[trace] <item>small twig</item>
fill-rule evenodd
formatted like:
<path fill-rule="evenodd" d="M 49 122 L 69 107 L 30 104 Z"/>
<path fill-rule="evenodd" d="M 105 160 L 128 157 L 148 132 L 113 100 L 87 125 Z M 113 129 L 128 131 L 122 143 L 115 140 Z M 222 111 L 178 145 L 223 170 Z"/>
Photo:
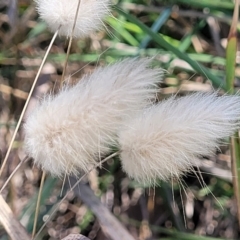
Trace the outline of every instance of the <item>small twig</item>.
<path fill-rule="evenodd" d="M 15 217 L 8 205 L 5 201 L 1 195 L 0 196 L 0 221 L 6 231 L 12 240 L 30 240 L 30 238 L 28 234 L 25 229 Z"/>
<path fill-rule="evenodd" d="M 83 201 L 96 216 L 97 217 L 104 232 L 113 240 L 134 240 L 134 239 L 127 230 L 117 219 L 108 209 L 107 207 L 103 205 L 100 200 L 96 197 L 94 193 L 90 187 L 80 182 L 79 184 L 78 182 L 78 187 L 73 190 L 76 195 Z M 72 178 L 70 180 L 71 184 L 75 184 L 76 183 L 76 179 Z"/>
<path fill-rule="evenodd" d="M 22 165 L 24 163 L 30 160 L 32 158 L 28 157 L 26 157 L 22 160 L 21 160 L 17 166 L 5 182 L 1 189 L 0 190 L 0 195 L 2 192 L 8 184 L 10 180 L 11 180 L 13 176 L 18 170 Z"/>

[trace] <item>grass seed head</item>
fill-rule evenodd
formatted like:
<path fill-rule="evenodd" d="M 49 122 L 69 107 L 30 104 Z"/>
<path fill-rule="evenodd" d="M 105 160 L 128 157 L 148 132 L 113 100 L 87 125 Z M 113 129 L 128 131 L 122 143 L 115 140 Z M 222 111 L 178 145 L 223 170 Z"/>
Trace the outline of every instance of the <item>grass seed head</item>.
<path fill-rule="evenodd" d="M 40 16 L 48 25 L 51 31 L 55 32 L 61 26 L 58 34 L 69 37 L 71 33 L 79 0 L 39 0 L 35 0 L 37 7 L 38 12 Z M 81 1 L 74 32 L 74 37 L 85 37 L 89 35 L 89 33 L 100 28 L 103 24 L 102 20 L 109 12 L 110 0 L 80 0 Z"/>
<path fill-rule="evenodd" d="M 120 132 L 119 137 L 120 147 L 122 151 L 120 156 L 124 171 L 131 177 L 141 183 L 155 185 L 159 179 L 166 181 L 172 178 L 178 178 L 184 173 L 193 167 L 193 160 L 199 157 L 213 154 L 223 138 L 229 137 L 239 128 L 240 112 L 240 96 L 225 96 L 218 97 L 216 93 L 202 94 L 198 93 L 177 99 L 173 97 L 147 109 L 139 116 L 129 122 L 125 128 Z"/>
<path fill-rule="evenodd" d="M 158 69 L 150 69 L 148 66 L 152 60 L 146 59 L 139 60 L 135 59 L 131 60 L 128 59 L 103 68 L 99 68 L 90 75 L 85 76 L 75 86 L 70 88 L 66 87 L 56 96 L 49 96 L 45 98 L 26 120 L 25 127 L 25 145 L 27 153 L 34 158 L 35 163 L 55 175 L 61 176 L 66 173 L 69 174 L 77 174 L 79 170 L 86 171 L 99 159 L 110 151 L 112 145 L 116 144 L 117 133 L 120 127 L 134 115 L 138 113 L 151 103 L 151 99 L 155 99 L 156 93 L 159 91 L 157 86 L 161 79 L 162 72 Z"/>

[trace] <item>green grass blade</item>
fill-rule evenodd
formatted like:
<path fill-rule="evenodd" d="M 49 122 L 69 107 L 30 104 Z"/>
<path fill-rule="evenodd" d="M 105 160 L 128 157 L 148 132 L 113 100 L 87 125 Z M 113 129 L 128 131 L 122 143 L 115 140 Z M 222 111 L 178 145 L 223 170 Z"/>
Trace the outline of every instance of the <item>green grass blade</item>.
<path fill-rule="evenodd" d="M 25 226 L 26 229 L 29 233 L 32 232 L 36 206 L 37 196 L 38 198 L 38 192 L 36 192 L 36 194 L 31 198 L 26 206 L 23 210 L 21 216 L 20 214 L 20 219 L 21 223 Z M 49 177 L 46 181 L 43 188 L 41 199 L 41 205 L 48 199 L 52 192 L 57 182 L 57 180 L 58 179 Z M 43 215 L 41 212 L 38 219 L 39 224 L 41 224 Z"/>
<path fill-rule="evenodd" d="M 154 23 L 151 28 L 153 32 L 158 32 L 162 26 L 167 20 L 170 16 L 171 14 L 171 10 L 172 12 L 171 8 L 167 8 L 167 10 L 166 8 Z M 151 38 L 148 34 L 143 40 L 140 45 L 140 48 L 146 48 L 151 39 Z"/>
<path fill-rule="evenodd" d="M 128 31 L 122 26 L 120 21 L 119 21 L 114 18 L 109 18 L 111 17 L 107 18 L 107 23 L 119 33 L 130 45 L 134 46 L 138 46 L 139 44 L 139 42 L 128 32 L 130 31 Z"/>
<path fill-rule="evenodd" d="M 130 21 L 138 25 L 145 32 L 151 36 L 154 41 L 162 47 L 169 51 L 173 53 L 178 57 L 184 60 L 196 71 L 200 74 L 207 77 L 208 79 L 212 81 L 213 85 L 216 87 L 220 87 L 225 88 L 222 81 L 203 66 L 198 63 L 190 58 L 187 54 L 182 52 L 178 49 L 174 47 L 166 41 L 164 40 L 162 36 L 154 32 L 148 27 L 140 21 L 135 17 L 127 13 L 126 13 L 118 8 L 116 8 L 116 11 L 127 18 Z"/>
<path fill-rule="evenodd" d="M 234 8 L 234 4 L 230 1 L 216 0 L 211 1 L 207 0 L 195 1 L 197 0 L 172 0 L 172 2 L 174 2 L 178 4 L 182 3 L 183 4 L 187 4 L 189 6 L 196 7 L 207 8 L 211 8 L 215 10 L 217 9 L 228 10 L 232 10 Z"/>
<path fill-rule="evenodd" d="M 237 44 L 237 40 L 236 35 L 231 35 L 231 31 L 230 29 L 230 34 L 228 40 L 227 48 L 226 49 L 226 86 L 229 93 L 234 93 L 234 86 L 235 72 L 236 60 Z"/>

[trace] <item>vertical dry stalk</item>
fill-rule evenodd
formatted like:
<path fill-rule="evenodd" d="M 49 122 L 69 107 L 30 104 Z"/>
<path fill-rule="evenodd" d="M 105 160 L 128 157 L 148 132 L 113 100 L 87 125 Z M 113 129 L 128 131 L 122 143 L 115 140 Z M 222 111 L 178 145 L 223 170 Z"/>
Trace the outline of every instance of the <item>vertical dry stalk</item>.
<path fill-rule="evenodd" d="M 0 194 L 0 221 L 8 234 L 11 238 L 13 240 L 30 240 L 30 236 L 28 234 L 25 229 L 15 217 L 8 205 L 4 200 L 2 196 Z"/>
<path fill-rule="evenodd" d="M 237 49 L 238 38 L 237 37 L 237 30 L 239 14 L 239 0 L 236 0 L 232 22 L 228 38 L 228 42 L 226 52 L 226 78 L 227 88 L 228 92 L 234 94 L 235 72 L 236 65 Z M 231 139 L 231 150 L 232 170 L 233 182 L 235 198 L 236 198 L 238 218 L 239 227 L 240 225 L 240 143 L 239 132 L 236 132 L 234 136 Z"/>

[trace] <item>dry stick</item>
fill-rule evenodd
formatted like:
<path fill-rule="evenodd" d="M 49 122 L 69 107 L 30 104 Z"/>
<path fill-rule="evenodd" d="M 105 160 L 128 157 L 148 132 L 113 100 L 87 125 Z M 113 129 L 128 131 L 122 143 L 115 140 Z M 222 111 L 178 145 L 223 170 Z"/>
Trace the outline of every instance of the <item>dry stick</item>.
<path fill-rule="evenodd" d="M 83 175 L 70 189 L 68 192 L 72 191 L 81 181 L 82 179 L 94 169 L 100 166 L 105 162 L 110 159 L 120 154 L 121 151 L 120 150 L 112 154 L 107 157 L 91 168 L 90 168 L 88 172 Z M 58 204 L 50 215 L 48 219 L 50 219 L 53 215 L 58 209 L 58 208 L 63 201 L 67 198 L 67 192 L 66 194 Z M 38 236 L 46 225 L 47 224 L 47 220 L 41 227 L 40 229 L 32 240 L 36 240 Z"/>
<path fill-rule="evenodd" d="M 100 200 L 101 199 L 97 198 L 91 188 L 85 184 L 81 183 L 77 185 L 80 188 L 75 188 L 74 192 L 87 206 L 96 216 L 97 217 L 102 228 L 105 233 L 113 240 L 134 240 L 133 236 L 131 235 L 130 234 L 127 230 L 116 218 L 109 210 Z M 71 179 L 71 183 L 73 183 L 74 179 Z"/>
<path fill-rule="evenodd" d="M 25 229 L 15 217 L 8 205 L 5 201 L 1 195 L 0 196 L 0 221 L 6 231 L 12 240 L 30 240 L 30 236 L 28 234 Z"/>
<path fill-rule="evenodd" d="M 28 157 L 26 157 L 22 160 L 21 160 L 17 166 L 5 182 L 1 189 L 0 190 L 0 195 L 2 192 L 8 184 L 11 179 L 13 176 L 18 170 L 22 165 L 24 163 L 30 160 L 32 158 Z"/>
<path fill-rule="evenodd" d="M 63 83 L 66 70 L 69 57 L 70 53 L 70 51 L 72 44 L 73 37 L 76 24 L 77 18 L 79 12 L 81 1 L 82 0 L 79 0 L 78 3 L 76 12 L 74 20 L 74 22 L 71 33 L 68 46 L 66 58 L 64 65 L 62 76 L 61 77 L 60 86 L 61 88 Z"/>
<path fill-rule="evenodd" d="M 3 161 L 3 163 L 0 170 L 0 177 L 1 177 L 3 170 L 5 166 L 11 150 L 12 146 L 17 134 L 19 128 L 22 121 L 23 117 L 25 113 L 31 97 L 36 84 L 47 57 L 54 42 L 58 34 L 59 30 L 61 26 L 60 25 L 58 29 L 55 33 L 46 52 L 39 69 L 35 78 L 32 86 L 25 104 L 22 112 L 19 119 L 15 130 L 10 143 L 5 157 Z"/>
<path fill-rule="evenodd" d="M 38 196 L 36 208 L 34 222 L 32 234 L 32 239 L 33 239 L 36 232 L 37 225 L 37 221 L 39 213 L 41 198 L 43 187 L 46 175 L 46 171 L 43 170 L 43 172 L 40 185 Z"/>

